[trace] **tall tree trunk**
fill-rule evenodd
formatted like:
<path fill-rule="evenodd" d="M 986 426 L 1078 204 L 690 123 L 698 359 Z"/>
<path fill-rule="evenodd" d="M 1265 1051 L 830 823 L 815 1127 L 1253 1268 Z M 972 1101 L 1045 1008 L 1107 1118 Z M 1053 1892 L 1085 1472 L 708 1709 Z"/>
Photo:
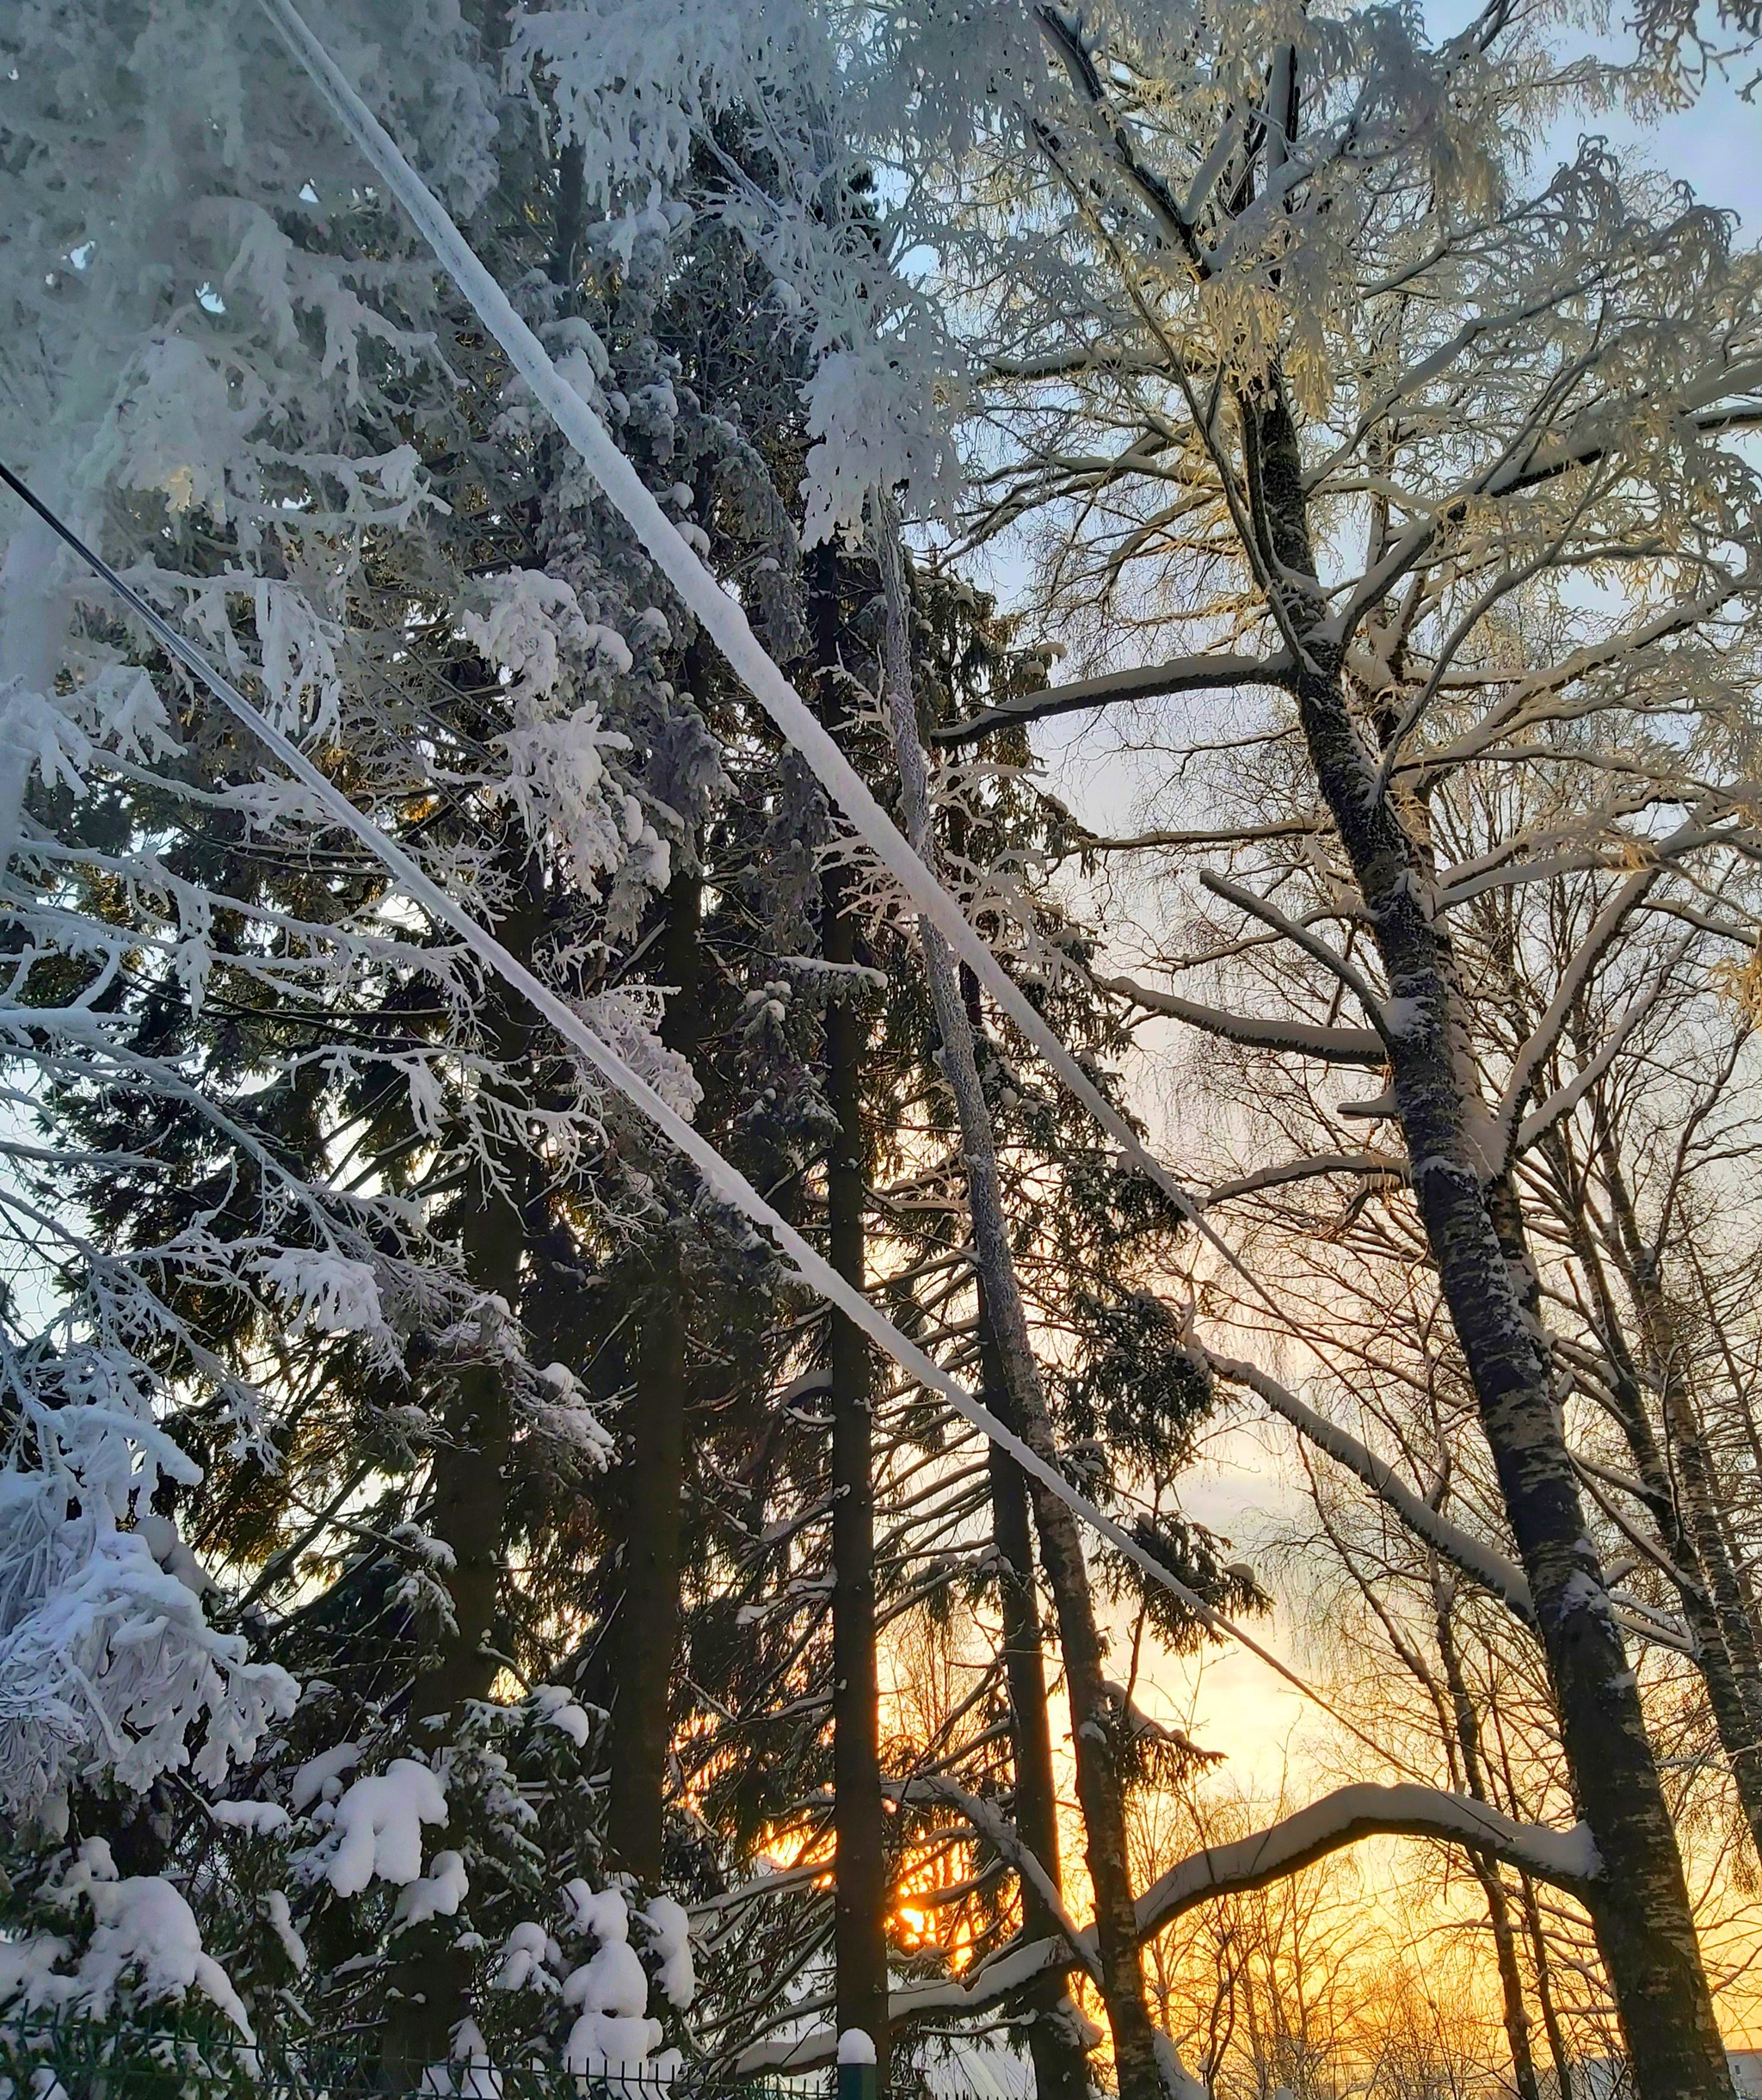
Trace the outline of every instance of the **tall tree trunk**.
<path fill-rule="evenodd" d="M 1677 1592 L 1695 1645 L 1695 1661 L 1708 1696 L 1710 1710 L 1757 1849 L 1762 1858 L 1762 1753 L 1759 1753 L 1762 1697 L 1753 1703 L 1746 1695 L 1733 1663 L 1696 1540 L 1685 1519 L 1678 1489 L 1645 1407 L 1642 1374 L 1626 1336 L 1602 1258 L 1581 1211 L 1568 1222 L 1568 1241 L 1594 1295 L 1612 1398 L 1644 1500 L 1675 1574 Z M 1556 1147 L 1554 1166 L 1564 1188 L 1573 1186 L 1569 1161 Z"/>
<path fill-rule="evenodd" d="M 617 1670 L 610 1739 L 610 1834 L 622 1864 L 641 1881 L 659 1882 L 663 1872 L 663 1818 L 670 1736 L 671 1690 L 681 1629 L 681 1530 L 687 1404 L 685 1279 L 677 1224 L 669 1218 L 659 1232 L 640 1309 L 629 1482 L 622 1541 L 623 1589 L 618 1609 Z M 668 885 L 661 966 L 671 991 L 660 1032 L 667 1046 L 695 1062 L 700 1046 L 701 877 L 681 867 Z"/>
<path fill-rule="evenodd" d="M 1052 1888 L 1061 1888 L 1057 1797 L 1026 1480 L 1013 1457 L 993 1443 L 988 1452 L 1004 1661 L 1010 1700 L 1014 1789 L 1013 1819 L 1018 1840 L 1039 1863 Z M 1086 2055 L 1065 2006 L 1066 1986 L 1061 1972 L 1050 1971 L 1038 1978 L 1026 1996 L 1029 2045 L 1038 2100 L 1085 2100 L 1090 2085 Z M 1020 1431 L 989 1320 L 982 1279 L 978 1303 L 986 1404 L 1007 1426 Z M 1026 1875 L 1020 1876 L 1024 1932 L 1031 1938 L 1057 1937 L 1059 1928 L 1040 1889 Z"/>
<path fill-rule="evenodd" d="M 1676 1836 L 1600 1563 L 1590 1540 L 1553 1392 L 1544 1345 L 1525 1311 L 1528 1280 L 1512 1273 L 1483 1187 L 1485 1110 L 1475 1090 L 1457 965 L 1445 924 L 1432 913 L 1419 853 L 1353 719 L 1346 699 L 1341 644 L 1329 631 L 1311 540 L 1297 430 L 1277 376 L 1260 397 L 1238 398 L 1249 499 L 1262 556 L 1297 588 L 1282 587 L 1301 654 L 1292 682 L 1309 759 L 1361 893 L 1389 990 L 1395 1105 L 1408 1150 L 1418 1208 L 1474 1389 L 1511 1526 L 1533 1597 L 1578 1803 L 1597 1844 L 1604 1871 L 1593 1915 L 1641 2100 L 1709 2100 L 1732 2091 L 1700 1954 Z"/>
<path fill-rule="evenodd" d="M 663 1228 L 638 1316 L 640 1325 L 622 1552 L 623 1581 L 616 1624 L 618 1666 L 612 1702 L 608 1835 L 623 1867 L 640 1881 L 652 1884 L 662 1879 L 664 1801 L 670 1736 L 670 1694 L 680 1628 L 681 1512 L 685 1448 L 686 1358 L 680 1254 L 671 1228 Z"/>
<path fill-rule="evenodd" d="M 1155 2034 L 1146 1998 L 1128 1860 L 1123 1790 L 1118 1775 L 1112 1713 L 1103 1671 L 1105 1653 L 1075 1516 L 1068 1504 L 1036 1479 L 1031 1489 L 1042 1561 L 1054 1603 L 1067 1683 L 1078 1795 L 1082 1814 L 1099 1955 L 1094 1980 L 1108 2013 L 1120 2100 L 1156 2100 L 1163 2086 Z M 1057 1448 L 1018 1284 L 1005 1216 L 991 1122 L 977 1071 L 972 1029 L 952 957 L 939 935 L 925 925 L 921 938 L 946 1076 L 954 1095 L 963 1142 L 975 1247 L 1001 1375 L 1025 1444 L 1050 1468 L 1059 1465 Z M 920 853 L 933 857 L 926 760 L 916 722 L 903 578 L 897 540 L 884 503 L 877 502 L 877 543 L 888 607 L 886 683 L 908 834 Z"/>
<path fill-rule="evenodd" d="M 886 2089 L 889 2056 L 887 1919 L 889 1906 L 878 1745 L 878 1688 L 876 1660 L 872 1467 L 873 1367 L 866 1339 L 846 1315 L 834 1309 L 829 1316 L 832 1415 L 835 1997 L 839 2029 L 862 2029 L 874 2043 L 880 2087 Z M 827 1162 L 829 1259 L 839 1273 L 859 1291 L 866 1287 L 864 1217 L 868 1155 L 859 1097 L 863 1032 L 847 972 L 840 972 L 828 1001 L 825 1031 L 828 1099 L 840 1126 Z M 828 545 L 814 555 L 811 607 L 822 722 L 835 732 L 844 717 L 837 670 L 841 621 L 839 556 Z M 834 869 L 823 884 L 821 948 L 825 960 L 837 966 L 855 962 L 855 939 L 843 871 Z"/>

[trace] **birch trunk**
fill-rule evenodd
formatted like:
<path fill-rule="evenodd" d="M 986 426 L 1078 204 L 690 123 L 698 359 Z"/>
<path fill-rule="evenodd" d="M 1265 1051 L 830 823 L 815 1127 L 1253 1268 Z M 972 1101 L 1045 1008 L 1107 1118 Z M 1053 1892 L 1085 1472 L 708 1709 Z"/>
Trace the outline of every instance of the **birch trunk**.
<path fill-rule="evenodd" d="M 1389 796 L 1377 792 L 1377 767 L 1346 704 L 1340 644 L 1328 633 L 1311 540 L 1296 428 L 1277 379 L 1261 397 L 1238 399 L 1248 494 L 1263 562 L 1282 571 L 1300 660 L 1292 681 L 1309 755 L 1365 903 L 1390 995 L 1393 1092 L 1427 1241 L 1476 1395 L 1480 1417 L 1536 1608 L 1578 1803 L 1602 1857 L 1607 1894 L 1595 1902 L 1594 1924 L 1641 2100 L 1707 2100 L 1732 2091 L 1701 1958 L 1677 1840 L 1601 1567 L 1589 1539 L 1542 1342 L 1523 1304 L 1529 1281 L 1512 1272 L 1486 1197 L 1488 1118 L 1473 1078 L 1455 958 L 1445 926 L 1432 916 L 1417 845 Z"/>

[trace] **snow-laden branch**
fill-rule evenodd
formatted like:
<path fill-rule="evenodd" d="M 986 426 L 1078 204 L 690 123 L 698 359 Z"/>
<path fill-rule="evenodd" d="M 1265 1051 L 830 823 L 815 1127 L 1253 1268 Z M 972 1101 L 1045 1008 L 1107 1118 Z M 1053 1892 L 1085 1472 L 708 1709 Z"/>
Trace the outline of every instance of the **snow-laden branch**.
<path fill-rule="evenodd" d="M 1286 652 L 1264 657 L 1201 654 L 1049 687 L 1001 704 L 976 716 L 933 731 L 933 742 L 948 746 L 968 742 L 999 730 L 1085 709 L 1198 691 L 1228 690 L 1252 685 L 1281 686 L 1291 675 L 1294 662 Z"/>
<path fill-rule="evenodd" d="M 1303 1180 L 1337 1174 L 1349 1174 L 1406 1182 L 1410 1178 L 1407 1162 L 1395 1156 L 1365 1152 L 1350 1155 L 1318 1155 L 1262 1168 L 1243 1177 L 1213 1186 L 1206 1197 L 1207 1207 Z"/>
<path fill-rule="evenodd" d="M 1675 603 L 1650 619 L 1580 646 L 1544 668 L 1526 673 L 1512 685 L 1505 698 L 1461 738 L 1408 763 L 1428 769 L 1475 757 L 1528 720 L 1525 711 L 1531 702 L 1558 694 L 1626 659 L 1636 656 L 1674 635 L 1692 631 L 1712 619 L 1733 595 L 1729 588 L 1722 588 Z M 1453 895 L 1463 871 L 1457 871 L 1450 878 L 1445 895 Z"/>
<path fill-rule="evenodd" d="M 1187 1910 L 1219 1895 L 1251 1891 L 1296 1873 L 1336 1851 L 1372 1835 L 1400 1835 L 1449 1841 L 1494 1857 L 1556 1887 L 1581 1894 L 1598 1876 L 1600 1863 L 1588 1829 L 1581 1823 L 1568 1830 L 1518 1823 L 1482 1801 L 1417 1784 L 1358 1784 L 1344 1787 L 1262 1831 L 1229 1844 L 1206 1849 L 1171 1868 L 1137 1900 L 1139 1931 L 1148 1939 Z"/>
<path fill-rule="evenodd" d="M 1559 1120 L 1572 1113 L 1584 1096 L 1609 1068 L 1636 1026 L 1652 1012 L 1666 988 L 1662 976 L 1645 995 L 1631 1004 L 1613 1027 L 1599 1050 L 1568 1080 L 1551 1093 L 1520 1124 L 1512 1148 L 1513 1157 L 1528 1150 Z"/>
<path fill-rule="evenodd" d="M 1454 1524 L 1402 1481 L 1394 1469 L 1352 1436 L 1312 1409 L 1258 1366 L 1204 1352 L 1193 1345 L 1217 1376 L 1254 1391 L 1310 1444 L 1359 1478 L 1414 1536 L 1484 1588 L 1502 1599 L 1525 1624 L 1535 1623 L 1530 1588 L 1520 1568 Z"/>
<path fill-rule="evenodd" d="M 1638 401 L 1630 397 L 1615 404 L 1590 407 L 1563 432 L 1543 436 L 1520 458 L 1514 458 L 1488 481 L 1487 493 L 1494 496 L 1512 493 L 1603 457 L 1643 416 L 1650 425 L 1660 405 L 1652 396 Z M 1753 398 L 1762 389 L 1762 359 L 1750 358 L 1733 363 L 1722 359 L 1667 397 L 1662 405 L 1673 416 L 1706 433 L 1762 422 L 1762 403 Z"/>
<path fill-rule="evenodd" d="M 1136 1902 L 1140 1940 L 1149 1940 L 1183 1913 L 1217 1897 L 1248 1892 L 1294 1875 L 1334 1852 L 1373 1836 L 1404 1836 L 1454 1844 L 1496 1858 L 1569 1894 L 1582 1897 L 1599 1876 L 1601 1864 L 1585 1825 L 1568 1830 L 1519 1823 L 1484 1802 L 1420 1784 L 1346 1786 L 1257 1833 L 1195 1854 L 1168 1870 Z M 1074 1956 L 1058 1938 L 1016 1942 L 964 1977 L 913 1986 L 890 1997 L 889 2020 L 895 2031 L 925 2017 L 973 2015 L 1017 1994 L 1045 1970 L 1070 1967 Z M 818 2024 L 803 2034 L 771 2035 L 743 2050 L 733 2066 L 736 2076 L 750 2077 L 768 2071 L 808 2072 L 835 2060 L 836 2029 Z M 1091 1930 L 1078 1936 L 1093 1954 Z"/>
<path fill-rule="evenodd" d="M 1642 421 L 1649 430 L 1661 414 L 1675 416 L 1702 433 L 1762 423 L 1762 403 L 1743 398 L 1762 388 L 1762 360 L 1748 359 L 1732 363 L 1722 360 L 1666 397 L 1597 404 L 1584 410 L 1562 431 L 1536 428 L 1532 441 L 1508 444 L 1486 471 L 1422 509 L 1383 557 L 1359 581 L 1324 631 L 1340 644 L 1356 633 L 1362 621 L 1432 550 L 1442 531 L 1476 502 L 1506 498 L 1606 456 Z"/>
<path fill-rule="evenodd" d="M 1210 1033 L 1251 1047 L 1285 1051 L 1338 1063 L 1379 1068 L 1388 1062 L 1388 1048 L 1374 1030 L 1334 1027 L 1294 1019 L 1271 1019 L 1231 1013 L 1144 986 L 1127 977 L 1097 978 L 1098 988 L 1126 998 L 1149 1013 L 1179 1019 Z"/>
<path fill-rule="evenodd" d="M 1069 850 L 1091 854 L 1189 847 L 1223 848 L 1284 839 L 1313 837 L 1325 828 L 1317 819 L 1298 819 L 1223 828 L 1192 828 L 1151 830 L 1128 835 L 1094 834 L 1077 824 L 1069 834 Z"/>

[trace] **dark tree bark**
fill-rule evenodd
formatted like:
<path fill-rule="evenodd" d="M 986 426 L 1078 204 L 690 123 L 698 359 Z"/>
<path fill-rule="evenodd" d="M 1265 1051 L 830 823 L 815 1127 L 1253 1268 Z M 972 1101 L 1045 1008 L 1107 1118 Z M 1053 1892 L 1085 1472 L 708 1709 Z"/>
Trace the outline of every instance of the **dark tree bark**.
<path fill-rule="evenodd" d="M 1347 704 L 1341 642 L 1328 630 L 1309 527 L 1296 427 L 1277 375 L 1260 396 L 1238 398 L 1250 516 L 1263 564 L 1283 574 L 1282 596 L 1302 656 L 1291 681 L 1310 761 L 1366 908 L 1396 1020 L 1389 1028 L 1394 1102 L 1412 1163 L 1414 1193 L 1445 1298 L 1466 1361 L 1506 1512 L 1534 1600 L 1578 1804 L 1599 1849 L 1607 1893 L 1594 1901 L 1593 1919 L 1641 2100 L 1704 2100 L 1732 2091 L 1701 1958 L 1675 1833 L 1601 1566 L 1591 1542 L 1551 1386 L 1546 1348 L 1523 1302 L 1532 1284 L 1509 1263 L 1484 1186 L 1483 1106 L 1474 1094 L 1457 967 L 1446 927 L 1427 910 L 1420 851 L 1390 795 L 1377 790 L 1377 767 Z"/>
<path fill-rule="evenodd" d="M 685 1449 L 686 1358 L 679 1251 L 669 1234 L 654 1259 L 642 1309 L 622 1552 L 624 1578 L 616 1623 L 618 1666 L 611 1709 L 609 1834 L 623 1866 L 640 1881 L 652 1884 L 662 1878 L 664 1805 L 669 1746 L 671 1683 L 680 1632 L 681 1513 Z"/>
<path fill-rule="evenodd" d="M 1014 1789 L 1013 1819 L 1018 1840 L 1038 1862 L 1053 1888 L 1061 1888 L 1057 1799 L 1026 1478 L 1014 1460 L 994 1443 L 988 1449 L 1004 1661 L 1010 1700 Z M 1038 2100 L 1085 2100 L 1090 2085 L 1086 2057 L 1073 2023 L 1063 2009 L 1067 1992 L 1063 1975 L 1056 1970 L 1038 1978 L 1026 1996 L 1029 2045 Z M 983 1282 L 978 1297 L 985 1403 L 1007 1426 L 1020 1432 L 989 1321 Z M 1057 1936 L 1059 1929 L 1042 1892 L 1025 1875 L 1019 1877 L 1024 1931 L 1030 1939 Z"/>
<path fill-rule="evenodd" d="M 453 1551 L 453 1565 L 441 1575 L 454 1620 L 418 1672 L 412 1701 L 419 1721 L 438 1722 L 436 1740 L 465 1703 L 486 1697 L 501 1666 L 492 1647 L 505 1555 L 505 1521 L 512 1426 L 507 1389 L 496 1362 L 486 1348 L 486 1358 L 464 1370 L 445 1419 L 446 1440 L 436 1454 L 428 1529 Z M 518 1302 L 524 1238 L 520 1209 L 498 1195 L 484 1191 L 469 1207 L 463 1235 L 467 1272 L 478 1289 L 514 1309 Z"/>
<path fill-rule="evenodd" d="M 424 1660 L 412 1695 L 416 1717 L 454 1715 L 465 1702 L 486 1697 L 500 1666 L 492 1646 L 504 1554 L 512 1421 L 509 1399 L 490 1336 L 479 1359 L 464 1369 L 445 1418 L 446 1438 L 435 1453 L 428 1527 L 453 1551 L 453 1565 L 442 1576 L 454 1620 Z M 518 1315 L 527 1234 L 524 1204 L 532 1172 L 525 1157 L 500 1161 L 501 1185 L 478 1168 L 459 1210 L 465 1272 L 485 1299 L 499 1299 L 508 1314 Z M 516 1069 L 527 1056 L 538 1019 L 523 999 L 497 982 L 485 1002 L 487 1049 L 499 1066 Z M 497 927 L 498 937 L 524 961 L 529 958 L 543 912 L 538 867 L 522 858 L 525 899 Z M 486 1309 L 486 1321 L 502 1315 Z"/>
<path fill-rule="evenodd" d="M 889 2054 L 887 1921 L 889 1908 L 878 1742 L 878 1690 L 876 1662 L 872 1466 L 873 1368 L 867 1339 L 845 1315 L 833 1309 L 829 1319 L 832 1418 L 835 1997 L 838 2027 L 867 2032 L 875 2047 L 879 2085 L 886 2091 Z M 827 1096 L 840 1128 L 827 1161 L 829 1259 L 841 1275 L 859 1291 L 866 1284 L 864 1211 L 868 1151 L 859 1098 L 865 1032 L 852 994 L 836 984 L 827 1003 L 825 1037 Z M 835 734 L 844 715 L 836 670 L 841 625 L 839 557 L 824 546 L 814 557 L 810 607 L 820 680 L 821 717 Z M 829 871 L 822 890 L 822 954 L 832 964 L 850 964 L 858 958 L 843 871 Z"/>
<path fill-rule="evenodd" d="M 670 1220 L 659 1235 L 640 1309 L 628 1489 L 621 1545 L 624 1579 L 614 1644 L 619 1659 L 610 1734 L 610 1832 L 622 1863 L 642 1881 L 658 1882 L 663 1871 L 663 1818 L 671 1734 L 671 1689 L 681 1633 L 681 1522 L 686 1461 L 687 1398 L 686 1277 L 675 1226 Z M 671 991 L 660 1032 L 665 1044 L 695 1063 L 700 1049 L 701 878 L 681 868 L 668 884 L 661 967 Z"/>

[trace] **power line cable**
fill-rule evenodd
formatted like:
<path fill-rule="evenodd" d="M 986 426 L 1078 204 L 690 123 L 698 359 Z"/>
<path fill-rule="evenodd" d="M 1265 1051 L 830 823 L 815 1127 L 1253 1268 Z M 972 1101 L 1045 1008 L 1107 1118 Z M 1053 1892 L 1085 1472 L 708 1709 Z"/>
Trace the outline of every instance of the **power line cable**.
<path fill-rule="evenodd" d="M 944 936 L 1129 1161 L 1168 1199 L 1277 1316 L 1277 1302 L 1203 1214 L 1203 1204 L 1149 1149 L 974 929 L 961 908 L 896 826 L 753 631 L 743 612 L 701 561 L 585 400 L 563 375 L 479 256 L 290 0 L 260 0 L 262 8 L 356 147 L 379 173 L 459 289 L 736 674 L 806 762 L 868 847 L 932 926 Z"/>

